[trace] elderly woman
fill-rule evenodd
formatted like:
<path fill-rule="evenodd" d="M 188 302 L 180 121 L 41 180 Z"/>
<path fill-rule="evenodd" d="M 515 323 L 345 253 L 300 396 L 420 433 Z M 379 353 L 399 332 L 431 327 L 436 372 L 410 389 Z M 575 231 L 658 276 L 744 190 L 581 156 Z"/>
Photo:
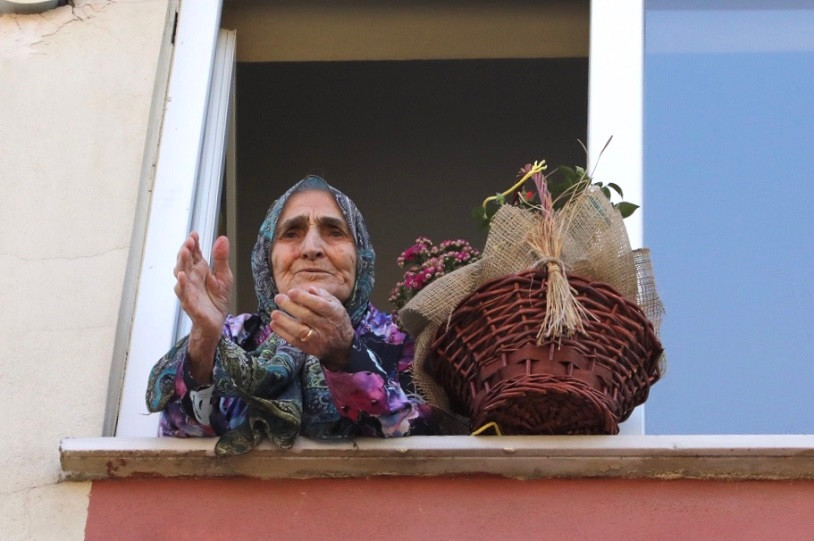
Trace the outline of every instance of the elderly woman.
<path fill-rule="evenodd" d="M 161 411 L 160 434 L 170 436 L 221 436 L 216 447 L 217 454 L 234 454 L 249 451 L 264 434 L 281 447 L 290 447 L 298 433 L 314 438 L 340 438 L 358 435 L 393 436 L 433 432 L 429 408 L 413 389 L 411 376 L 413 341 L 395 326 L 390 316 L 375 309 L 368 300 L 373 284 L 374 252 L 362 217 L 352 200 L 317 176 L 310 176 L 300 181 L 273 203 L 261 227 L 252 255 L 252 267 L 259 304 L 259 313 L 233 317 L 226 314 L 232 278 L 227 262 L 229 247 L 226 237 L 218 238 L 213 248 L 213 270 L 205 262 L 195 233 L 181 246 L 175 270 L 177 296 L 192 321 L 192 331 L 157 362 L 150 375 L 146 402 L 150 411 Z"/>

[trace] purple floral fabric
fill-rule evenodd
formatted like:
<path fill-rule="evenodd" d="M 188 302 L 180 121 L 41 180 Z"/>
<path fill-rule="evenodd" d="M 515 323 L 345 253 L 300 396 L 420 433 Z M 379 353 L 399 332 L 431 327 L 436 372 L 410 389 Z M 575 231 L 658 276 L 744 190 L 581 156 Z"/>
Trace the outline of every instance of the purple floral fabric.
<path fill-rule="evenodd" d="M 374 436 L 395 437 L 411 434 L 430 434 L 435 432 L 430 407 L 415 391 L 412 381 L 413 340 L 395 325 L 390 315 L 379 311 L 371 306 L 356 329 L 353 352 L 347 371 L 337 372 L 322 369 L 316 358 L 304 367 L 302 379 L 311 381 L 308 388 L 315 386 L 329 389 L 331 401 L 309 400 L 306 392 L 302 426 L 304 435 L 325 439 L 359 436 Z M 173 398 L 166 403 L 161 416 L 159 432 L 162 436 L 186 437 L 215 436 L 237 429 L 247 422 L 248 404 L 240 396 L 214 396 L 210 424 L 202 424 L 196 419 L 187 402 L 190 390 L 185 379 L 186 345 L 182 342 L 165 356 L 175 368 Z M 248 351 L 253 351 L 270 338 L 270 330 L 256 313 L 227 317 L 222 337 Z"/>

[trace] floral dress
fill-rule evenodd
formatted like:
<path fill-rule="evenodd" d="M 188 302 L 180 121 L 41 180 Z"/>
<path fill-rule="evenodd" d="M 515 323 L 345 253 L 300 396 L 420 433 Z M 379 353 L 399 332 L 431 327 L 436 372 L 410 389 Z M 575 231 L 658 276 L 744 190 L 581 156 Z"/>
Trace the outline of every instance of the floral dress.
<path fill-rule="evenodd" d="M 268 423 L 267 435 L 280 446 L 289 447 L 297 433 L 313 438 L 328 439 L 368 436 L 398 437 L 413 434 L 431 434 L 435 432 L 430 406 L 415 392 L 412 378 L 413 341 L 394 324 L 391 315 L 379 311 L 371 306 L 356 329 L 352 352 L 344 371 L 324 370 L 316 357 L 303 355 L 299 363 L 297 350 L 272 333 L 256 313 L 227 317 L 216 357 L 213 385 L 202 387 L 195 382 L 188 369 L 185 338 L 173 348 L 153 367 L 147 405 L 162 412 L 159 430 L 161 436 L 221 436 L 232 432 L 253 439 L 245 430 L 252 422 L 255 399 L 246 390 L 258 396 L 258 389 L 266 389 L 266 396 L 289 397 L 283 403 L 294 408 L 279 408 L 293 414 L 276 423 Z M 233 376 L 234 370 L 226 366 L 230 350 L 242 350 L 253 365 Z M 257 442 L 251 441 L 238 446 L 231 452 L 245 452 Z M 171 390 L 162 391 L 160 381 L 172 380 Z M 275 363 L 262 351 L 274 348 Z M 301 411 L 297 414 L 297 391 L 301 397 Z M 283 432 L 275 435 L 274 427 Z"/>

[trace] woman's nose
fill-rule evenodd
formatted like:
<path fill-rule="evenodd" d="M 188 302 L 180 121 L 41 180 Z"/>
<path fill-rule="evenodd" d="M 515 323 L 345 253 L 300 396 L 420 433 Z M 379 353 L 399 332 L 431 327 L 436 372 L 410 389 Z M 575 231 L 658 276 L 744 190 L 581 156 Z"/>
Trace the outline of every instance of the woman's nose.
<path fill-rule="evenodd" d="M 301 256 L 307 259 L 314 260 L 325 255 L 323 240 L 316 228 L 309 228 L 309 229 L 303 239 L 301 247 Z"/>

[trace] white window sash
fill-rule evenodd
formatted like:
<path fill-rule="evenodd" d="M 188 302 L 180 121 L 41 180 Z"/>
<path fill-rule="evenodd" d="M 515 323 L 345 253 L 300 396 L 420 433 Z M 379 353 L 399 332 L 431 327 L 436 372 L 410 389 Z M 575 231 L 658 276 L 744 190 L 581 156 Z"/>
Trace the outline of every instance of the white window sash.
<path fill-rule="evenodd" d="M 213 67 L 200 164 L 200 171 L 196 188 L 191 227 L 191 231 L 198 231 L 200 244 L 204 250 L 213 245 L 217 234 L 224 175 L 227 158 L 227 147 L 229 143 L 230 124 L 234 119 L 233 115 L 235 79 L 236 31 L 220 29 L 218 36 Z M 176 341 L 188 334 L 191 328 L 191 319 L 180 309 L 175 336 Z"/>
<path fill-rule="evenodd" d="M 205 128 L 221 13 L 221 0 L 187 0 L 182 3 L 178 17 L 176 38 L 158 159 L 152 193 L 152 199 L 131 333 L 127 364 L 117 422 L 116 435 L 121 437 L 154 436 L 157 431 L 158 415 L 147 415 L 144 395 L 150 369 L 175 341 L 180 308 L 173 291 L 175 281 L 172 272 L 178 248 L 190 230 L 205 137 Z"/>

